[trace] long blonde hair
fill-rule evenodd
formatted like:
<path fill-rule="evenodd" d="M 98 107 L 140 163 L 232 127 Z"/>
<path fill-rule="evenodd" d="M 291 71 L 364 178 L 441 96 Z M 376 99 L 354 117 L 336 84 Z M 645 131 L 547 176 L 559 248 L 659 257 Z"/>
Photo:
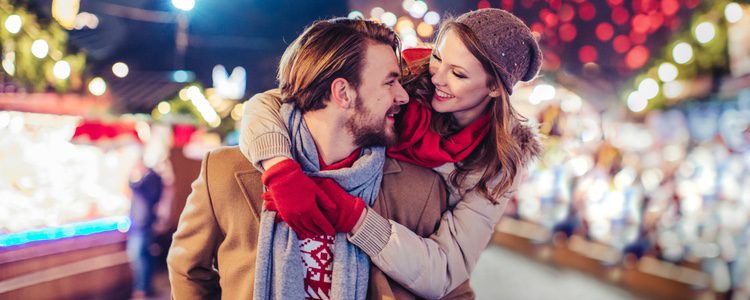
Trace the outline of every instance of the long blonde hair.
<path fill-rule="evenodd" d="M 516 113 L 510 103 L 509 95 L 501 83 L 500 77 L 491 61 L 487 57 L 489 56 L 474 33 L 466 25 L 449 20 L 442 24 L 436 41 L 441 41 L 448 30 L 455 30 L 458 36 L 472 54 L 479 60 L 488 76 L 487 86 L 491 89 L 496 89 L 500 90 L 500 96 L 492 98 L 486 108 L 491 115 L 491 126 L 487 134 L 480 143 L 469 156 L 461 162 L 456 164 L 456 170 L 451 174 L 450 179 L 451 185 L 462 186 L 468 175 L 477 172 L 483 172 L 475 188 L 486 197 L 498 201 L 501 196 L 511 188 L 514 179 L 523 165 L 525 158 L 521 142 L 514 138 L 514 130 L 525 119 Z M 405 70 L 404 87 L 413 99 L 419 99 L 429 106 L 429 101 L 434 93 L 435 88 L 431 81 L 431 75 L 429 71 L 429 57 L 412 63 L 409 68 Z M 452 113 L 441 113 L 433 111 L 433 117 L 430 125 L 432 129 L 443 137 L 449 136 L 461 129 Z M 493 187 L 489 186 L 490 181 L 499 175 L 499 183 Z"/>

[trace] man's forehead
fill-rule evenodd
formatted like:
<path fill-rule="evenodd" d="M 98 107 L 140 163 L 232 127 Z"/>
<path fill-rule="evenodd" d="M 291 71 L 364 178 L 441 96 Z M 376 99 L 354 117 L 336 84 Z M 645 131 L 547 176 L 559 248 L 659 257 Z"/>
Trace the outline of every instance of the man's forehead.
<path fill-rule="evenodd" d="M 383 44 L 369 44 L 366 51 L 364 71 L 368 73 L 366 75 L 382 77 L 384 78 L 393 76 L 397 77 L 400 76 L 400 70 L 396 53 L 390 46 Z"/>

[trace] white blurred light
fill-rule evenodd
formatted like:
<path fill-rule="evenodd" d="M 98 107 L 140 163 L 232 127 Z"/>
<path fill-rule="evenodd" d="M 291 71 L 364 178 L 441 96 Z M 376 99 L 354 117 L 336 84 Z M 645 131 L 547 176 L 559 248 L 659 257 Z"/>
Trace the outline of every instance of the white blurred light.
<path fill-rule="evenodd" d="M 672 162 L 676 162 L 682 159 L 685 155 L 684 149 L 681 147 L 677 145 L 673 144 L 667 146 L 662 150 L 662 154 L 665 161 Z"/>
<path fill-rule="evenodd" d="M 181 10 L 185 11 L 189 11 L 193 9 L 195 5 L 195 0 L 173 0 L 171 1 L 173 5 L 173 6 Z"/>
<path fill-rule="evenodd" d="M 98 27 L 99 21 L 97 16 L 93 14 L 86 12 L 81 12 L 76 16 L 75 25 L 75 29 L 80 30 L 84 28 L 85 27 L 87 27 L 91 29 L 95 29 Z"/>
<path fill-rule="evenodd" d="M 95 78 L 91 80 L 88 86 L 89 90 L 92 94 L 96 96 L 100 96 L 104 94 L 106 91 L 106 82 L 100 77 L 95 77 Z"/>
<path fill-rule="evenodd" d="M 10 52 L 6 54 L 5 54 L 2 60 L 2 66 L 6 73 L 12 76 L 14 75 L 15 69 L 15 52 Z"/>
<path fill-rule="evenodd" d="M 715 27 L 712 23 L 706 21 L 701 23 L 696 27 L 695 32 L 696 38 L 700 43 L 704 44 L 710 42 L 714 38 L 716 34 Z"/>
<path fill-rule="evenodd" d="M 684 85 L 679 81 L 670 81 L 672 82 L 668 82 L 663 85 L 663 92 L 665 96 L 665 97 L 673 99 L 678 97 L 683 93 L 684 89 Z"/>
<path fill-rule="evenodd" d="M 380 17 L 381 22 L 385 25 L 391 27 L 392 27 L 396 24 L 397 20 L 397 19 L 396 15 L 390 12 L 384 12 Z"/>
<path fill-rule="evenodd" d="M 66 79 L 70 76 L 71 70 L 71 68 L 68 62 L 64 60 L 59 60 L 61 61 L 56 62 L 53 68 L 53 73 L 55 77 L 62 80 Z"/>
<path fill-rule="evenodd" d="M 638 174 L 636 172 L 633 168 L 626 167 L 616 174 L 614 179 L 615 185 L 618 189 L 622 190 L 626 188 L 631 186 L 634 182 Z"/>
<path fill-rule="evenodd" d="M 643 96 L 639 91 L 635 91 L 630 93 L 627 100 L 627 105 L 629 109 L 633 112 L 641 112 L 647 107 L 648 101 L 645 96 Z"/>
<path fill-rule="evenodd" d="M 19 32 L 22 26 L 22 21 L 20 17 L 20 16 L 13 14 L 14 15 L 9 15 L 6 19 L 4 24 L 7 31 L 8 30 L 10 33 L 15 34 Z"/>
<path fill-rule="evenodd" d="M 538 104 L 542 102 L 551 100 L 555 97 L 556 91 L 555 87 L 547 84 L 540 84 L 535 86 L 529 98 L 529 102 L 533 104 Z"/>
<path fill-rule="evenodd" d="M 32 54 L 36 57 L 40 59 L 46 57 L 49 51 L 49 46 L 47 42 L 45 40 L 41 39 L 37 39 L 32 43 L 31 50 Z"/>
<path fill-rule="evenodd" d="M 433 25 L 437 25 L 440 21 L 440 14 L 434 11 L 429 11 L 431 12 L 427 12 L 424 17 L 424 21 L 428 24 Z"/>
<path fill-rule="evenodd" d="M 129 68 L 128 65 L 122 62 L 116 62 L 112 67 L 112 71 L 114 75 L 120 78 L 123 78 L 127 76 L 129 72 Z"/>
<path fill-rule="evenodd" d="M 411 8 L 416 1 L 417 0 L 404 0 L 402 3 L 402 8 L 407 12 L 411 10 Z"/>
<path fill-rule="evenodd" d="M 355 10 L 353 11 L 352 11 L 348 14 L 348 18 L 351 19 L 364 19 L 364 16 L 361 11 Z"/>
<path fill-rule="evenodd" d="M 658 95 L 659 89 L 659 85 L 654 79 L 650 78 L 645 78 L 647 79 L 642 80 L 640 84 L 639 83 L 638 91 L 647 99 L 652 99 Z"/>
<path fill-rule="evenodd" d="M 158 110 L 160 114 L 164 115 L 169 113 L 171 110 L 171 105 L 167 102 L 166 102 L 163 101 L 158 104 L 157 109 Z"/>
<path fill-rule="evenodd" d="M 680 64 L 686 64 L 692 59 L 693 55 L 693 49 L 689 44 L 685 42 L 681 42 L 674 47 L 672 54 L 675 61 Z"/>
<path fill-rule="evenodd" d="M 415 34 L 411 34 L 407 35 L 403 35 L 401 40 L 402 42 L 402 47 L 405 49 L 417 47 L 419 44 L 419 40 Z"/>
<path fill-rule="evenodd" d="M 666 62 L 660 65 L 658 69 L 658 74 L 660 79 L 664 82 L 668 82 L 672 81 L 676 79 L 679 73 L 677 68 L 673 64 Z"/>
<path fill-rule="evenodd" d="M 571 113 L 579 112 L 582 106 L 582 101 L 580 97 L 576 95 L 571 95 L 573 96 L 566 97 L 563 99 L 560 105 L 561 108 L 564 112 Z"/>
<path fill-rule="evenodd" d="M 664 176 L 660 169 L 656 168 L 652 168 L 644 171 L 641 175 L 641 183 L 646 190 L 647 191 L 652 191 L 659 187 Z"/>
<path fill-rule="evenodd" d="M 413 17 L 418 19 L 423 17 L 428 10 L 428 6 L 424 1 L 420 0 L 418 0 L 412 5 L 410 11 L 409 9 L 409 14 Z"/>
<path fill-rule="evenodd" d="M 743 10 L 741 6 L 737 3 L 732 2 L 726 5 L 724 13 L 725 13 L 725 17 L 729 23 L 735 23 L 742 19 L 743 15 Z"/>
<path fill-rule="evenodd" d="M 375 7 L 370 11 L 370 15 L 371 17 L 376 19 L 380 19 L 381 15 L 385 13 L 385 11 L 383 8 L 379 7 Z"/>

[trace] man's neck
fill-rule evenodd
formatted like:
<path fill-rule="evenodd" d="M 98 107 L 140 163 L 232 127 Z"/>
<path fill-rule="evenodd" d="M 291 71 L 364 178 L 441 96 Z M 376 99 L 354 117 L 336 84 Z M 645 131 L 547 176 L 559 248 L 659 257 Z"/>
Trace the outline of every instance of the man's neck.
<path fill-rule="evenodd" d="M 349 156 L 352 152 L 358 148 L 355 144 L 352 135 L 345 128 L 345 121 L 333 118 L 323 110 L 317 111 L 307 112 L 303 116 L 304 121 L 309 129 L 320 156 L 326 165 L 329 165 L 344 159 Z"/>

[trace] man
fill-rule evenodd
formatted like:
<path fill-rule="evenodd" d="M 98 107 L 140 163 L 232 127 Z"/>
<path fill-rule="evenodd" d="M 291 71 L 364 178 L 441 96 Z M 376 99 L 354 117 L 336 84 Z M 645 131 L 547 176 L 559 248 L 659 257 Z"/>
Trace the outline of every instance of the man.
<path fill-rule="evenodd" d="M 362 199 L 383 217 L 396 221 L 424 237 L 434 231 L 446 206 L 445 187 L 438 175 L 429 170 L 386 158 L 382 146 L 395 140 L 392 115 L 409 99 L 398 81 L 400 70 L 397 55 L 398 40 L 390 29 L 374 22 L 363 20 L 334 19 L 315 23 L 290 45 L 280 62 L 279 77 L 282 97 L 295 105 L 282 106 L 282 115 L 289 123 L 293 155 L 305 171 L 335 180 L 348 192 Z M 298 241 L 285 223 L 274 223 L 275 213 L 263 210 L 261 174 L 247 161 L 237 148 L 223 148 L 207 154 L 183 213 L 167 259 L 173 296 L 177 299 L 223 298 L 228 299 L 273 298 L 278 299 L 328 297 L 340 299 L 360 299 L 365 296 L 376 299 L 387 298 L 409 299 L 415 297 L 397 284 L 389 280 L 376 267 L 368 268 L 366 255 L 353 250 L 343 234 L 336 235 L 333 258 L 322 256 L 327 264 L 333 263 L 333 273 L 329 275 L 323 267 L 310 277 L 313 266 L 303 266 L 302 254 L 310 243 L 335 242 L 305 239 Z M 354 226 L 353 222 L 366 220 L 367 211 L 353 204 L 349 214 L 342 214 L 334 226 Z M 268 182 L 273 175 L 267 172 L 262 179 Z M 471 294 L 469 286 L 464 284 L 464 292 Z M 268 185 L 270 190 L 281 187 Z"/>

